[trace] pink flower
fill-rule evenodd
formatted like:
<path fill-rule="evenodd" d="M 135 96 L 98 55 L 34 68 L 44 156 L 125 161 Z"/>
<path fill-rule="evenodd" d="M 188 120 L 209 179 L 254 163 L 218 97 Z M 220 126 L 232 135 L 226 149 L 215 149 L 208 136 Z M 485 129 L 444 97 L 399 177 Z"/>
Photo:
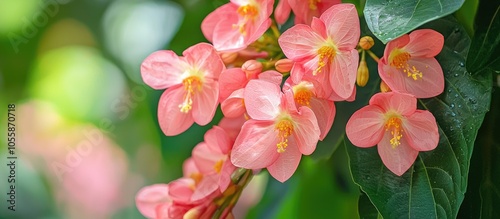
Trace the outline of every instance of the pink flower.
<path fill-rule="evenodd" d="M 215 125 L 214 127 L 205 133 L 205 141 L 199 144 L 193 149 L 192 154 L 193 160 L 197 167 L 204 176 L 200 183 L 199 187 L 202 192 L 201 197 L 211 193 L 219 188 L 221 193 L 226 190 L 230 183 L 231 174 L 237 168 L 230 162 L 229 155 L 234 143 L 224 129 Z"/>
<path fill-rule="evenodd" d="M 414 162 L 417 156 L 419 151 L 426 151 L 433 150 L 437 146 L 439 139 L 438 128 L 434 117 L 429 111 L 419 110 L 416 109 L 416 98 L 410 95 L 392 92 L 375 94 L 370 100 L 369 105 L 362 108 L 354 113 L 346 125 L 346 132 L 347 136 L 352 143 L 359 147 L 370 147 L 378 144 L 378 152 L 383 162 L 388 169 L 397 175 L 400 176 L 408 170 Z"/>
<path fill-rule="evenodd" d="M 293 175 L 300 161 L 302 154 L 309 155 L 315 150 L 320 133 L 316 118 L 312 110 L 307 107 L 303 106 L 297 109 L 293 101 L 285 98 L 278 85 L 264 80 L 251 80 L 247 85 L 245 90 L 244 97 L 247 112 L 251 119 L 244 124 L 235 142 L 233 150 L 231 154 L 231 160 L 235 166 L 250 169 L 254 169 L 267 168 L 271 175 L 279 181 L 284 182 Z"/>
<path fill-rule="evenodd" d="M 418 98 L 427 98 L 436 96 L 443 92 L 444 88 L 444 78 L 441 66 L 434 57 L 442 50 L 444 42 L 444 37 L 439 33 L 430 29 L 422 29 L 414 31 L 408 35 L 406 34 L 388 43 L 385 49 L 384 57 L 380 59 L 378 66 L 379 74 L 382 79 L 393 91 L 411 94 Z"/>
<path fill-rule="evenodd" d="M 222 111 L 226 117 L 233 118 L 238 117 L 242 115 L 246 112 L 245 106 L 243 98 L 244 89 L 247 84 L 250 80 L 255 79 L 265 80 L 279 85 L 282 81 L 282 74 L 271 70 L 260 73 L 249 74 L 244 72 L 241 68 L 233 68 L 225 71 L 221 73 L 220 80 L 220 94 L 219 98 L 221 102 L 221 107 Z"/>
<path fill-rule="evenodd" d="M 285 82 L 285 84 L 283 88 L 285 95 L 289 96 L 289 98 L 293 99 L 298 107 L 305 106 L 310 108 L 314 113 L 317 120 L 320 131 L 320 135 L 319 140 L 323 140 L 326 136 L 332 126 L 336 112 L 334 102 L 328 99 L 330 94 L 324 92 L 320 82 L 315 80 L 313 77 L 308 77 L 298 83 L 294 83 L 290 78 Z"/>
<path fill-rule="evenodd" d="M 160 126 L 166 136 L 171 136 L 179 134 L 186 130 L 195 122 L 200 125 L 206 125 L 211 121 L 214 115 L 218 104 L 219 88 L 218 81 L 219 75 L 225 68 L 225 67 L 219 56 L 210 44 L 203 43 L 199 43 L 185 50 L 182 57 L 177 56 L 173 51 L 157 51 L 146 58 L 142 64 L 141 68 L 141 72 L 144 82 L 155 89 L 163 89 L 168 88 L 160 98 L 158 108 L 158 117 Z"/>
<path fill-rule="evenodd" d="M 270 26 L 272 22 L 270 18 L 273 8 L 274 0 L 231 0 L 231 2 L 220 7 L 208 15 L 203 21 L 201 27 L 203 33 L 206 38 L 213 43 L 216 50 L 225 52 L 232 51 L 237 51 L 245 48 L 260 37 Z"/>
<path fill-rule="evenodd" d="M 340 4 L 342 0 L 288 0 L 289 4 L 295 15 L 295 24 L 311 24 L 313 17 L 319 17 L 328 9 L 332 6 L 336 4 Z"/>
<path fill-rule="evenodd" d="M 355 48 L 358 42 L 360 34 L 359 20 L 355 6 L 351 4 L 338 4 L 333 6 L 322 14 L 320 18 L 313 18 L 311 26 L 300 24 L 293 26 L 281 35 L 278 41 L 285 55 L 290 59 L 303 65 L 306 70 L 312 70 L 312 75 L 326 74 L 331 87 L 338 96 L 344 99 L 351 97 L 354 91 L 359 55 Z"/>

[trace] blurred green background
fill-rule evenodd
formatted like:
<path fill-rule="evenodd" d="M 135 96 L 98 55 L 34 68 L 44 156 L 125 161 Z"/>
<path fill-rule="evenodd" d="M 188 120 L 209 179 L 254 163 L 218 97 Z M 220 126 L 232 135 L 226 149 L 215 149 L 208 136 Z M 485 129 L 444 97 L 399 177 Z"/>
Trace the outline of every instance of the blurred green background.
<path fill-rule="evenodd" d="M 185 133 L 174 137 L 165 137 L 158 126 L 156 117 L 157 103 L 162 91 L 155 91 L 143 84 L 140 75 L 140 63 L 152 52 L 161 49 L 172 49 L 178 54 L 190 46 L 205 40 L 200 29 L 201 22 L 208 13 L 228 1 L 218 0 L 39 0 L 1 0 L 0 5 L 0 107 L 0 114 L 7 115 L 7 104 L 16 104 L 16 212 L 8 210 L 7 194 L 7 138 L 1 137 L 0 162 L 0 217 L 12 219 L 21 218 L 143 218 L 135 208 L 134 195 L 142 187 L 156 183 L 166 183 L 182 175 L 182 162 L 189 156 L 193 147 L 203 140 L 203 133 L 213 125 L 201 127 L 195 125 Z M 329 161 L 315 161 L 305 158 L 294 177 L 285 184 L 269 179 L 262 200 L 249 211 L 248 218 L 302 218 L 316 215 L 343 218 L 357 217 L 357 199 L 359 191 L 350 178 L 345 152 L 341 146 Z M 264 178 L 256 181 L 266 184 L 266 172 L 261 172 Z M 216 124 L 222 115 L 219 111 L 212 124 Z M 259 186 L 253 193 L 262 193 L 265 187 Z M 6 126 L 1 125 L 0 132 L 7 133 Z M 2 116 L 2 124 L 6 124 L 7 116 Z"/>

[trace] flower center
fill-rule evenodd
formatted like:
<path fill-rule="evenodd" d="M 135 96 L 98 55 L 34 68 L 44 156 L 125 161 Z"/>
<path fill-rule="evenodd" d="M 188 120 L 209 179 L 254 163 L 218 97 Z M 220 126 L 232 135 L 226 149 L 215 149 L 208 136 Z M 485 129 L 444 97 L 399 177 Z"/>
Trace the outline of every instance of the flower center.
<path fill-rule="evenodd" d="M 277 144 L 277 153 L 281 153 L 285 152 L 286 148 L 288 145 L 288 138 L 292 133 L 294 129 L 292 121 L 290 119 L 284 118 L 286 119 L 281 119 L 275 126 L 275 130 L 279 131 L 278 132 L 278 135 L 279 141 Z"/>
<path fill-rule="evenodd" d="M 221 171 L 222 167 L 224 161 L 222 160 L 218 160 L 220 161 L 217 161 L 213 167 L 217 174 L 218 172 L 218 175 Z"/>
<path fill-rule="evenodd" d="M 246 35 L 246 26 L 248 22 L 258 16 L 259 11 L 258 8 L 253 5 L 249 4 L 241 6 L 237 9 L 237 12 L 243 19 L 239 21 L 239 23 L 233 25 L 233 28 L 238 28 L 239 32 L 243 35 Z"/>
<path fill-rule="evenodd" d="M 329 46 L 323 46 L 319 49 L 318 49 L 317 53 L 319 57 L 318 58 L 318 65 L 317 69 L 313 71 L 313 75 L 316 75 L 317 73 L 321 73 L 322 69 L 326 65 L 331 62 L 336 55 L 336 48 L 334 48 L 334 46 L 327 45 Z"/>
<path fill-rule="evenodd" d="M 202 85 L 201 78 L 197 76 L 189 76 L 183 80 L 184 89 L 187 91 L 185 95 L 183 103 L 179 105 L 180 111 L 184 113 L 188 113 L 192 108 L 193 98 L 194 93 L 198 90 L 199 91 L 201 91 Z"/>
<path fill-rule="evenodd" d="M 424 74 L 420 71 L 414 66 L 409 66 L 408 62 L 411 57 L 411 55 L 407 52 L 401 49 L 395 49 L 390 53 L 389 58 L 389 62 L 392 67 L 395 67 L 399 69 L 403 69 L 403 72 L 407 73 L 407 76 L 412 78 L 413 80 L 417 80 L 422 78 Z"/>
<path fill-rule="evenodd" d="M 400 140 L 402 137 L 403 136 L 402 133 L 403 132 L 401 124 L 401 119 L 395 115 L 388 120 L 387 121 L 385 125 L 386 131 L 390 131 L 391 135 L 393 136 L 390 141 L 391 144 L 393 148 L 396 148 L 399 144 L 400 146 Z"/>
<path fill-rule="evenodd" d="M 309 8 L 312 10 L 317 10 L 317 4 L 321 2 L 321 0 L 309 0 Z"/>
<path fill-rule="evenodd" d="M 194 184 L 189 186 L 193 190 L 195 190 L 196 184 L 197 186 L 199 182 L 203 179 L 203 175 L 201 173 L 197 172 L 190 174 L 189 176 L 192 180 L 193 178 Z"/>
<path fill-rule="evenodd" d="M 313 95 L 314 95 L 312 91 L 311 92 L 312 84 L 308 82 L 302 81 L 297 85 L 293 86 L 294 99 L 296 103 L 297 103 L 303 106 L 310 106 L 310 100 Z"/>

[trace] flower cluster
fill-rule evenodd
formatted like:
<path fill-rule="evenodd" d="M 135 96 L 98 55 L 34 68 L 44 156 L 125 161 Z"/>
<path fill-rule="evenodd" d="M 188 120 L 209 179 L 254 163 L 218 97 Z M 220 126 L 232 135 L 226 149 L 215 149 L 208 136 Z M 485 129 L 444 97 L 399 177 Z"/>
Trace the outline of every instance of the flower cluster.
<path fill-rule="evenodd" d="M 309 155 L 314 152 L 318 141 L 324 140 L 331 128 L 336 114 L 335 101 L 354 101 L 356 96 L 356 82 L 366 84 L 368 71 L 365 60 L 365 51 L 369 51 L 373 41 L 360 45 L 360 23 L 355 6 L 351 4 L 342 4 L 337 0 L 310 1 L 280 0 L 274 12 L 274 21 L 270 17 L 273 11 L 274 0 L 232 0 L 208 15 L 201 24 L 202 33 L 212 44 L 200 43 L 186 49 L 180 57 L 172 51 L 158 51 L 146 58 L 140 68 L 144 82 L 155 89 L 166 89 L 158 103 L 158 118 L 161 129 L 168 136 L 179 135 L 194 124 L 205 125 L 211 122 L 219 105 L 224 117 L 219 124 L 206 133 L 203 142 L 194 147 L 191 157 L 184 162 L 184 176 L 167 184 L 158 184 L 144 188 L 137 194 L 137 205 L 142 214 L 149 218 L 181 218 L 232 217 L 231 210 L 253 173 L 265 168 L 276 179 L 281 182 L 288 180 L 295 172 L 303 155 Z M 378 60 L 380 77 L 391 91 L 374 95 L 367 106 L 354 113 L 346 128 L 346 134 L 353 144 L 362 147 L 378 145 L 380 155 L 385 165 L 397 175 L 402 175 L 413 163 L 419 151 L 431 150 L 436 147 L 439 137 L 435 120 L 430 112 L 416 109 L 416 98 L 426 98 L 440 94 L 444 87 L 442 70 L 434 58 L 442 48 L 443 40 L 439 33 L 429 30 L 418 30 L 388 43 L 383 59 Z M 291 12 L 295 15 L 295 25 L 282 33 L 278 27 L 288 20 Z M 434 43 L 422 42 L 430 40 Z"/>

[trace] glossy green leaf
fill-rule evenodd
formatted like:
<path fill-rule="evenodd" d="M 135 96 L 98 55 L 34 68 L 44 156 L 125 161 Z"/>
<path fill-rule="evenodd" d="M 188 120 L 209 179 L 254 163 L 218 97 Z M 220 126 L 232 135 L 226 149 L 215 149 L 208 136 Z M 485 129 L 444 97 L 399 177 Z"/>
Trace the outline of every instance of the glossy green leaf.
<path fill-rule="evenodd" d="M 445 78 L 445 93 L 433 98 L 419 100 L 421 109 L 428 109 L 435 117 L 439 127 L 440 139 L 437 149 L 427 152 L 421 152 L 412 167 L 400 177 L 389 171 L 382 163 L 375 147 L 367 148 L 359 148 L 352 145 L 349 141 L 345 141 L 350 161 L 350 165 L 354 180 L 368 196 L 384 218 L 455 218 L 462 202 L 466 191 L 470 160 L 474 143 L 478 130 L 489 107 L 491 95 L 491 74 L 478 74 L 474 75 L 466 71 L 464 63 L 470 41 L 466 32 L 454 19 L 446 18 L 429 23 L 423 28 L 431 28 L 440 32 L 445 36 L 445 45 L 441 53 L 436 57 L 443 69 Z"/>
<path fill-rule="evenodd" d="M 479 8 L 480 6 L 481 16 L 476 17 L 476 22 L 477 28 L 474 36 L 472 40 L 471 45 L 466 64 L 468 71 L 474 72 L 478 72 L 487 67 L 493 70 L 500 71 L 500 29 L 500 1 L 494 1 L 490 0 L 480 2 Z"/>
<path fill-rule="evenodd" d="M 379 214 L 380 215 L 378 211 L 369 198 L 364 192 L 361 192 L 360 196 L 358 200 L 358 210 L 360 218 L 361 219 L 375 219 L 379 218 Z"/>
<path fill-rule="evenodd" d="M 454 12 L 460 8 L 464 2 L 464 0 L 410 0 L 367 0 L 364 11 L 364 13 L 368 26 L 375 36 L 385 43 L 402 35 L 411 31 L 419 26 L 428 22 L 445 16 Z"/>

